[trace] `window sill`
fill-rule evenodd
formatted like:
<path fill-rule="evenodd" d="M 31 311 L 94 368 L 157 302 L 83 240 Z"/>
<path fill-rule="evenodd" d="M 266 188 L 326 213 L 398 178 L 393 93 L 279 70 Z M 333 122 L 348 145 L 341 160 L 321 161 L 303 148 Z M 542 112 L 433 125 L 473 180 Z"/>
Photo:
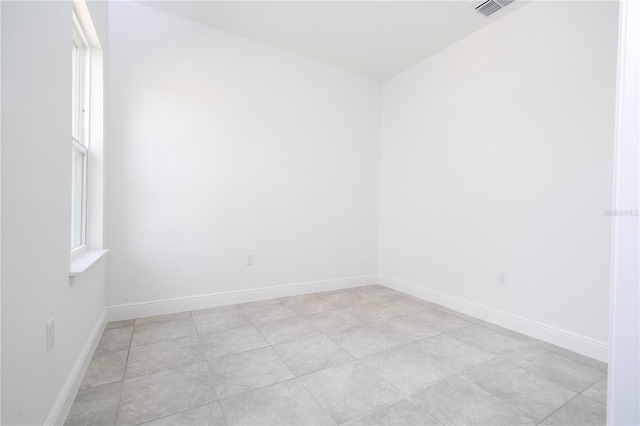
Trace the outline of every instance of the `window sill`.
<path fill-rule="evenodd" d="M 75 277 L 83 273 L 87 270 L 101 258 L 108 253 L 109 249 L 89 249 L 72 257 L 70 264 L 69 281 L 72 285 Z"/>

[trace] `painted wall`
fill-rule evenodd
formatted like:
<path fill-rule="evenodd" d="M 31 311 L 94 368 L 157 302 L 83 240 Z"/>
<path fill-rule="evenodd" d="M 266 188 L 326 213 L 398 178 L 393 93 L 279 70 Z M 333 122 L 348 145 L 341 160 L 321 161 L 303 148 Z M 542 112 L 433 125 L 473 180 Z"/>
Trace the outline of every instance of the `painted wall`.
<path fill-rule="evenodd" d="M 109 283 L 108 304 L 129 303 L 295 283 L 377 274 L 377 238 L 379 193 L 380 83 L 134 3 L 114 1 L 110 6 L 109 121 L 108 211 Z M 245 255 L 254 254 L 255 266 L 245 266 Z"/>
<path fill-rule="evenodd" d="M 70 287 L 68 277 L 69 269 L 71 174 L 70 152 L 71 94 L 71 2 L 2 2 L 2 180 L 2 424 L 43 424 L 50 412 L 104 307 L 106 299 L 106 267 L 104 258 Z M 107 9 L 105 2 L 89 5 L 101 41 L 106 42 Z M 56 343 L 51 352 L 46 351 L 45 323 L 50 317 L 55 317 Z"/>
<path fill-rule="evenodd" d="M 566 331 L 606 345 L 608 334 L 611 222 L 603 212 L 611 206 L 618 5 L 614 2 L 532 2 L 384 83 L 383 88 L 383 130 L 380 241 L 380 275 L 395 279 Z M 509 285 L 498 285 L 498 271 L 508 271 Z"/>
<path fill-rule="evenodd" d="M 640 425 L 640 288 L 639 284 L 640 232 L 637 214 L 640 202 L 640 127 L 639 123 L 640 111 L 640 29 L 637 24 L 640 20 L 640 3 L 632 1 L 621 2 L 620 19 L 616 127 L 614 208 L 621 211 L 635 210 L 636 216 L 619 216 L 614 218 L 612 268 L 610 350 L 608 376 L 607 425 Z"/>

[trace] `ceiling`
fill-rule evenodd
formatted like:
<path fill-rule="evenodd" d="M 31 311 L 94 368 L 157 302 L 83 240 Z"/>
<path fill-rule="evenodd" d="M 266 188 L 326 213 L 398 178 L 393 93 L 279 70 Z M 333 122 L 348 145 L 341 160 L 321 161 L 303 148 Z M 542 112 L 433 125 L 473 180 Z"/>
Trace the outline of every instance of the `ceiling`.
<path fill-rule="evenodd" d="M 519 0 L 487 18 L 474 10 L 475 6 L 483 1 L 450 0 L 446 1 L 173 1 L 139 1 L 145 5 L 294 53 L 381 81 L 389 78 L 521 6 L 524 2 Z"/>

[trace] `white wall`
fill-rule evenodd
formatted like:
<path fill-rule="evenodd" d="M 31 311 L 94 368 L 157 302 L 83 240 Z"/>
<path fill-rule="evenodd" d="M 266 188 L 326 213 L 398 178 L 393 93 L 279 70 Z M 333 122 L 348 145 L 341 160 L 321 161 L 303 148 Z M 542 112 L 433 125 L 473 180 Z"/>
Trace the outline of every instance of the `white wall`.
<path fill-rule="evenodd" d="M 640 289 L 639 282 L 640 238 L 637 213 L 639 208 L 640 131 L 640 29 L 637 24 L 640 20 L 640 2 L 624 0 L 621 4 L 620 18 L 616 128 L 614 208 L 622 212 L 635 211 L 635 216 L 620 216 L 614 218 L 612 269 L 612 303 L 610 340 L 611 345 L 608 380 L 607 425 L 640 425 Z"/>
<path fill-rule="evenodd" d="M 72 23 L 71 18 L 71 2 L 2 2 L 2 255 L 2 424 L 43 424 L 52 409 L 105 305 L 106 295 L 106 269 L 104 259 L 70 286 L 68 278 L 69 268 L 71 175 L 70 153 L 71 75 L 70 44 Z M 101 41 L 106 44 L 106 3 L 89 5 Z M 45 323 L 50 317 L 55 317 L 56 343 L 51 353 L 46 351 Z"/>
<path fill-rule="evenodd" d="M 108 107 L 109 161 L 107 173 L 108 199 L 107 230 L 110 253 L 108 304 L 121 304 L 288 284 L 377 274 L 377 239 L 379 191 L 380 83 L 131 2 L 113 2 L 110 6 L 110 54 Z M 255 266 L 245 267 L 245 254 L 255 255 Z"/>
<path fill-rule="evenodd" d="M 611 205 L 617 21 L 617 2 L 532 2 L 384 83 L 380 245 L 380 275 L 446 295 L 559 329 L 594 342 L 605 354 L 608 334 L 611 222 L 603 213 Z M 500 270 L 508 271 L 509 286 L 497 285 L 497 275 Z"/>

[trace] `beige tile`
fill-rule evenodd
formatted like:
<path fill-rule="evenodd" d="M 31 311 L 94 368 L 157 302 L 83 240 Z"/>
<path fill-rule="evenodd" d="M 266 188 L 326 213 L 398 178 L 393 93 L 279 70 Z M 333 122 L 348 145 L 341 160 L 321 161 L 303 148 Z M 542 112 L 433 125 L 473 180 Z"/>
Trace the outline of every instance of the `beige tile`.
<path fill-rule="evenodd" d="M 160 418 L 143 424 L 145 426 L 226 426 L 226 422 L 218 401 L 195 408 L 180 412 L 180 413 Z"/>
<path fill-rule="evenodd" d="M 294 375 L 273 348 L 269 347 L 224 357 L 207 362 L 212 372 L 213 380 L 218 396 L 222 399 L 294 378 Z"/>
<path fill-rule="evenodd" d="M 215 332 L 220 330 L 236 328 L 249 325 L 252 323 L 244 313 L 242 309 L 238 309 L 236 310 L 219 310 L 205 314 L 193 316 L 193 321 L 198 334 L 205 334 Z"/>
<path fill-rule="evenodd" d="M 106 324 L 105 329 L 110 329 L 124 327 L 129 327 L 134 325 L 134 320 L 124 320 L 120 321 L 110 322 Z"/>
<path fill-rule="evenodd" d="M 410 317 L 424 322 L 429 328 L 445 333 L 472 325 L 473 324 L 459 317 L 445 313 L 437 309 L 434 309 L 411 314 Z"/>
<path fill-rule="evenodd" d="M 253 324 L 257 324 L 277 320 L 295 316 L 298 314 L 286 305 L 280 302 L 276 303 L 254 304 L 247 306 L 241 306 L 241 311 Z"/>
<path fill-rule="evenodd" d="M 96 353 L 127 349 L 129 348 L 131 341 L 133 326 L 123 327 L 109 329 L 105 329 L 102 335 L 98 345 L 95 351 Z"/>
<path fill-rule="evenodd" d="M 361 361 L 369 368 L 377 372 L 386 380 L 407 395 L 441 380 L 482 364 L 495 358 L 495 355 L 489 354 L 461 342 L 446 335 L 442 335 L 400 347 L 364 358 Z"/>
<path fill-rule="evenodd" d="M 593 385 L 584 391 L 582 395 L 602 404 L 606 406 L 607 400 L 607 384 L 608 377 L 605 375 Z"/>
<path fill-rule="evenodd" d="M 104 426 L 115 424 L 116 417 L 122 385 L 121 381 L 99 386 L 83 389 L 78 392 L 74 400 L 69 413 L 65 421 L 65 426 L 83 426 L 87 425 Z"/>
<path fill-rule="evenodd" d="M 288 298 L 281 298 L 282 302 L 299 315 L 303 315 L 315 313 L 337 308 L 333 305 L 314 294 L 310 295 L 296 296 Z"/>
<path fill-rule="evenodd" d="M 116 424 L 129 425 L 142 423 L 171 415 L 213 402 L 217 400 L 211 375 L 206 363 L 199 363 L 125 380 Z"/>
<path fill-rule="evenodd" d="M 199 336 L 203 353 L 207 359 L 213 359 L 264 347 L 269 346 L 269 342 L 264 338 L 262 334 L 254 325 L 225 330 L 221 330 L 210 334 L 205 334 Z"/>
<path fill-rule="evenodd" d="M 606 423 L 606 408 L 607 407 L 579 394 L 578 396 L 542 422 L 541 425 L 550 426 L 588 426 L 592 425 L 597 426 L 604 426 Z"/>
<path fill-rule="evenodd" d="M 431 416 L 423 407 L 408 399 L 404 399 L 400 401 L 351 421 L 345 424 L 347 426 L 393 425 L 394 426 L 431 426 L 429 425 L 438 426 L 442 424 Z"/>
<path fill-rule="evenodd" d="M 93 387 L 123 380 L 127 358 L 128 350 L 99 353 L 94 354 L 82 381 L 81 388 Z"/>
<path fill-rule="evenodd" d="M 295 340 L 320 334 L 320 332 L 308 322 L 305 318 L 297 316 L 265 323 L 258 324 L 257 326 L 266 339 L 273 345 L 293 340 Z"/>
<path fill-rule="evenodd" d="M 321 332 L 327 333 L 342 330 L 364 324 L 363 321 L 358 318 L 348 309 L 337 309 L 304 316 L 305 319 Z"/>
<path fill-rule="evenodd" d="M 191 316 L 189 315 L 172 319 L 162 320 L 158 319 L 154 320 L 147 319 L 146 321 L 139 323 L 137 319 L 133 334 L 131 346 L 135 346 L 195 335 L 196 331 Z"/>
<path fill-rule="evenodd" d="M 301 378 L 306 388 L 327 412 L 329 412 L 338 425 L 405 398 L 403 394 L 374 371 L 367 368 L 359 360 L 349 363 L 336 366 L 306 375 Z"/>
<path fill-rule="evenodd" d="M 411 399 L 423 407 L 444 425 L 502 425 L 506 426 L 519 425 L 536 425 L 538 421 L 523 412 L 506 404 L 498 398 L 485 390 L 459 376 L 453 377 L 439 382 L 434 385 L 421 390 L 410 396 Z"/>
<path fill-rule="evenodd" d="M 505 404 L 517 408 L 538 420 L 542 420 L 576 396 L 576 393 L 551 381 L 533 374 L 502 359 L 498 359 L 462 373 L 464 377 L 501 399 Z"/>
<path fill-rule="evenodd" d="M 272 385 L 261 389 L 246 393 L 224 400 L 222 406 L 226 417 L 230 425 L 271 425 L 275 426 L 290 425 L 332 425 L 336 423 L 332 419 L 298 380 L 290 380 L 282 383 Z"/>
<path fill-rule="evenodd" d="M 204 356 L 197 336 L 190 336 L 186 337 L 144 345 L 132 347 L 129 354 L 125 376 L 127 379 L 200 362 L 204 360 Z"/>
<path fill-rule="evenodd" d="M 285 362 L 294 373 L 299 376 L 353 360 L 355 358 L 331 340 L 325 336 L 321 335 L 305 338 L 280 344 L 274 347 Z"/>
<path fill-rule="evenodd" d="M 539 376 L 550 380 L 560 385 L 577 392 L 581 392 L 593 384 L 605 375 L 605 373 L 589 366 L 548 351 L 536 346 L 529 346 L 509 354 L 504 357 L 506 361 L 523 368 Z"/>
<path fill-rule="evenodd" d="M 464 342 L 469 345 L 476 347 L 486 352 L 501 355 L 526 347 L 527 343 L 477 325 L 473 325 L 449 333 L 450 336 Z"/>

